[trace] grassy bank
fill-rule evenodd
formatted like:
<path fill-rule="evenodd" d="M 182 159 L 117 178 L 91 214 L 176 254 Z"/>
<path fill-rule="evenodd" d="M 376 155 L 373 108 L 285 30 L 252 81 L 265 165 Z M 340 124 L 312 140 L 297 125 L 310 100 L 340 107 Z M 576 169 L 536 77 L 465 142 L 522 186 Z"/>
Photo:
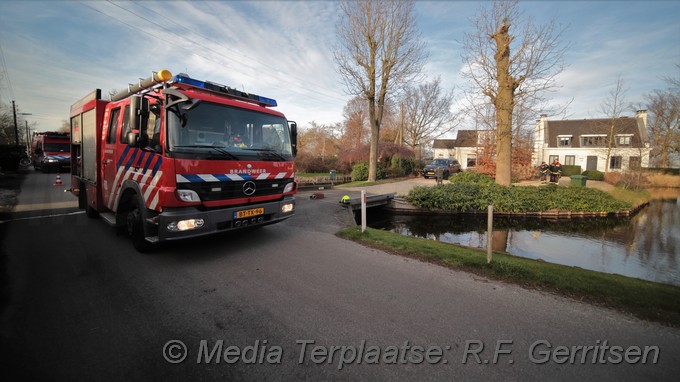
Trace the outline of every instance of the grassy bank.
<path fill-rule="evenodd" d="M 617 200 L 621 200 L 629 203 L 633 206 L 639 205 L 649 201 L 651 198 L 649 192 L 642 190 L 635 190 L 619 188 L 617 187 L 606 192 Z"/>
<path fill-rule="evenodd" d="M 393 253 L 433 262 L 452 268 L 494 279 L 518 284 L 524 287 L 539 289 L 580 300 L 620 310 L 642 318 L 674 326 L 680 326 L 680 287 L 657 283 L 616 275 L 602 273 L 518 257 L 503 253 L 494 252 L 492 264 L 486 264 L 486 251 L 429 240 L 406 236 L 386 231 L 370 229 L 363 233 L 357 226 L 339 231 L 338 236 Z"/>

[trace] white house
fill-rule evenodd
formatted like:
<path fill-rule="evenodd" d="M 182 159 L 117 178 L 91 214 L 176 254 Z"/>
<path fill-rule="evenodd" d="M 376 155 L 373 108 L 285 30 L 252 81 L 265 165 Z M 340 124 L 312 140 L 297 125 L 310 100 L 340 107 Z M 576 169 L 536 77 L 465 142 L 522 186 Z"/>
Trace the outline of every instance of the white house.
<path fill-rule="evenodd" d="M 609 142 L 613 139 L 609 156 L 609 170 L 616 171 L 649 167 L 650 145 L 647 133 L 647 113 L 644 109 L 637 112 L 635 117 L 625 117 L 613 119 L 549 120 L 544 114 L 536 123 L 536 128 L 534 138 L 534 162 L 538 164 L 543 161 L 550 163 L 556 159 L 563 165 L 578 165 L 583 170 L 597 170 L 603 172 L 607 170 L 607 157 Z"/>
<path fill-rule="evenodd" d="M 476 167 L 478 158 L 484 146 L 495 138 L 494 131 L 486 130 L 458 130 L 456 139 L 440 139 L 434 140 L 433 146 L 434 158 L 455 158 L 460 162 L 462 170 L 472 167 Z"/>
<path fill-rule="evenodd" d="M 544 114 L 536 123 L 534 138 L 533 161 L 537 165 L 544 161 L 550 163 L 557 159 L 563 165 L 578 165 L 583 170 L 597 170 L 602 172 L 606 171 L 607 152 L 609 151 L 609 170 L 616 171 L 649 167 L 650 145 L 647 133 L 647 112 L 642 110 L 637 112 L 635 117 L 625 117 L 613 119 L 549 120 Z M 476 166 L 478 156 L 485 145 L 492 144 L 495 138 L 494 131 L 484 130 L 459 130 L 456 139 L 434 140 L 433 147 L 435 158 L 457 158 L 463 169 Z M 613 139 L 610 152 L 608 149 L 609 139 Z"/>

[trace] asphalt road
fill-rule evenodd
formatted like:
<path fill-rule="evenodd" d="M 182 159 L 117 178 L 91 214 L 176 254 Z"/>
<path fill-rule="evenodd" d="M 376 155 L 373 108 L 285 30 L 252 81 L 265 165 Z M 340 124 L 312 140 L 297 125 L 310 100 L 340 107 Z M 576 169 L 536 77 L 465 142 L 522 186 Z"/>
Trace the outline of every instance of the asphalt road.
<path fill-rule="evenodd" d="M 308 191 L 298 194 L 297 216 L 280 224 L 160 247 L 153 255 L 137 254 L 126 236 L 118 236 L 104 222 L 87 218 L 55 195 L 54 175 L 28 174 L 19 197 L 19 205 L 46 205 L 14 213 L 11 221 L 0 224 L 3 286 L 0 373 L 4 380 L 128 380 L 486 380 L 561 380 L 604 381 L 675 380 L 680 373 L 680 330 L 646 322 L 613 311 L 374 250 L 335 237 L 335 231 L 352 223 L 348 212 L 337 203 L 344 190 L 324 191 L 326 198 L 310 200 Z M 646 364 L 634 351 L 648 349 Z"/>

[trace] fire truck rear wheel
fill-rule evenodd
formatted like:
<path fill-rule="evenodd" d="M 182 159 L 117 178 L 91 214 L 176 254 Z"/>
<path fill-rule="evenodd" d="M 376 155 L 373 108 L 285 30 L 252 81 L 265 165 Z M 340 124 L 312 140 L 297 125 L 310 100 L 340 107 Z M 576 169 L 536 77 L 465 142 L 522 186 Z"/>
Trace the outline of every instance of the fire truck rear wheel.
<path fill-rule="evenodd" d="M 134 248 L 138 251 L 144 253 L 151 251 L 151 244 L 145 240 L 143 222 L 142 207 L 138 197 L 136 195 L 131 198 L 130 205 L 126 218 L 126 225 L 128 234 L 131 236 Z"/>

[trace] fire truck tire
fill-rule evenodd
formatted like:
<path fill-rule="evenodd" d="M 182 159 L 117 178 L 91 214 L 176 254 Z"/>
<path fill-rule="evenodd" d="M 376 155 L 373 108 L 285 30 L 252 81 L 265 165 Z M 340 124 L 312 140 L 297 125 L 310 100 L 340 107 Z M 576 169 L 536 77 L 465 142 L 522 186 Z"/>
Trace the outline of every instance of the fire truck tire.
<path fill-rule="evenodd" d="M 137 195 L 132 197 L 130 203 L 130 207 L 127 213 L 126 220 L 126 226 L 128 234 L 130 235 L 135 249 L 142 253 L 148 253 L 151 249 L 151 243 L 147 242 L 145 239 L 143 223 L 143 213 L 141 204 Z"/>

